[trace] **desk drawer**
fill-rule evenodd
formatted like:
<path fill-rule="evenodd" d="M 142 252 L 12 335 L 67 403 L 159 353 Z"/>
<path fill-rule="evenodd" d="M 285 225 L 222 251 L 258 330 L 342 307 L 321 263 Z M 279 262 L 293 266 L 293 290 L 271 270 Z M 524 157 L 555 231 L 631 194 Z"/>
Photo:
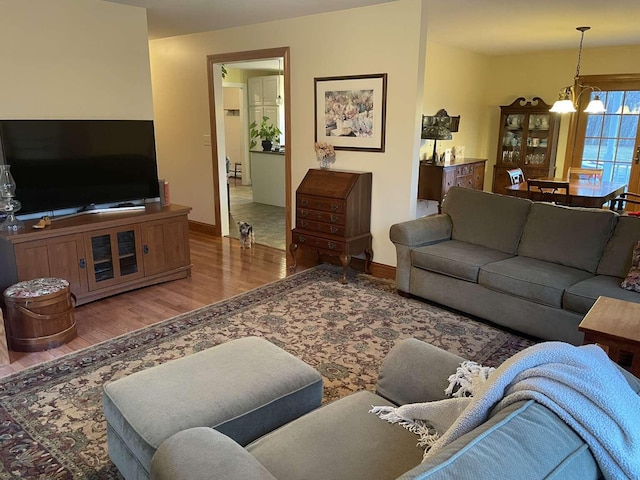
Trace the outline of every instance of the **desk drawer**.
<path fill-rule="evenodd" d="M 297 220 L 310 220 L 332 224 L 339 225 L 345 225 L 345 215 L 341 214 L 327 212 L 302 208 L 297 208 Z"/>
<path fill-rule="evenodd" d="M 292 241 L 300 247 L 308 247 L 328 251 L 328 252 L 343 253 L 346 247 L 346 243 L 319 237 L 293 231 Z"/>
<path fill-rule="evenodd" d="M 297 207 L 300 208 L 318 210 L 336 213 L 345 213 L 345 201 L 338 199 L 333 199 L 329 198 L 304 195 L 297 195 Z"/>
<path fill-rule="evenodd" d="M 469 188 L 473 188 L 474 184 L 474 179 L 472 174 L 468 174 L 470 175 L 458 176 L 456 179 L 456 185 L 459 186 Z"/>
<path fill-rule="evenodd" d="M 298 218 L 296 221 L 296 227 L 302 229 L 310 231 L 314 231 L 332 235 L 341 237 L 345 237 L 345 230 L 344 226 L 333 224 L 322 223 L 306 219 Z"/>
<path fill-rule="evenodd" d="M 458 177 L 473 174 L 474 164 L 468 164 L 466 165 L 461 165 L 456 167 L 456 176 Z"/>

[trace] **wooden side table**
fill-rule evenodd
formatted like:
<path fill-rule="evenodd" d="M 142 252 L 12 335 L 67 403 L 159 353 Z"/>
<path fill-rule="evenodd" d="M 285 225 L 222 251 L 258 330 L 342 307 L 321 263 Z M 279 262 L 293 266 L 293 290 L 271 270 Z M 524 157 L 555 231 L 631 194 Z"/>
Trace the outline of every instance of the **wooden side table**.
<path fill-rule="evenodd" d="M 421 162 L 419 168 L 418 199 L 425 200 L 434 200 L 438 202 L 438 212 L 440 212 L 442 203 L 449 189 L 453 186 L 460 186 L 483 191 L 486 159 L 468 158 L 454 160 L 445 164 L 430 164 Z"/>
<path fill-rule="evenodd" d="M 629 367 L 632 374 L 640 377 L 640 303 L 636 303 L 600 296 L 586 315 L 578 327 L 585 335 L 583 344 L 595 343 L 604 349 L 611 360 L 625 367 Z"/>

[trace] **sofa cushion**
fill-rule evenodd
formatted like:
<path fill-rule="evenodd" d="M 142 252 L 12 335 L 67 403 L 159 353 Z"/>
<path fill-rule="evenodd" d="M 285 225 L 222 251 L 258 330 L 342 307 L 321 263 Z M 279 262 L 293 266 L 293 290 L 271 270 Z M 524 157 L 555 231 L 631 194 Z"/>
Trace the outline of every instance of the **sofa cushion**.
<path fill-rule="evenodd" d="M 412 470 L 401 476 L 398 480 L 453 479 L 462 480 L 522 478 L 541 479 L 585 480 L 601 478 L 601 473 L 587 446 L 578 435 L 555 414 L 543 406 L 531 400 L 516 403 L 500 411 L 482 425 L 453 442 Z"/>
<path fill-rule="evenodd" d="M 576 269 L 527 257 L 514 257 L 504 260 L 488 264 L 481 268 L 478 278 L 478 283 L 485 287 L 529 300 L 538 303 L 562 309 L 562 302 L 564 291 L 574 284 L 591 277 L 590 273 Z"/>
<path fill-rule="evenodd" d="M 596 276 L 586 279 L 573 285 L 564 293 L 563 302 L 563 308 L 572 311 L 585 315 L 595 302 L 599 296 L 604 296 L 632 302 L 636 303 L 640 303 L 640 293 L 626 290 L 620 287 L 623 278 L 602 275 L 596 275 Z"/>
<path fill-rule="evenodd" d="M 372 405 L 392 405 L 387 401 L 371 392 L 361 391 L 324 406 L 276 430 L 247 446 L 247 450 L 278 480 L 373 479 L 379 480 L 394 479 L 421 463 L 423 451 L 417 447 L 417 436 L 398 425 L 393 425 L 368 412 Z"/>
<path fill-rule="evenodd" d="M 524 228 L 524 232 L 518 250 L 518 255 L 530 257 L 584 270 L 595 273 L 597 267 L 608 240 L 614 228 L 618 215 L 608 210 L 579 208 L 559 206 L 540 202 L 536 202 L 531 208 Z"/>
<path fill-rule="evenodd" d="M 452 240 L 418 248 L 412 250 L 412 266 L 465 280 L 477 282 L 479 269 L 485 264 L 498 261 L 513 256 L 501 251 L 457 240 Z"/>
<path fill-rule="evenodd" d="M 598 267 L 597 272 L 599 274 L 617 277 L 625 277 L 631 264 L 632 254 L 632 250 L 635 243 L 640 240 L 640 218 L 627 216 L 620 216 L 617 222 L 613 233 L 606 246 Z"/>
<path fill-rule="evenodd" d="M 442 206 L 442 211 L 450 216 L 453 224 L 452 233 L 452 239 L 492 248 L 510 254 L 515 254 L 532 201 L 525 199 L 484 192 L 456 186 L 450 188 Z"/>

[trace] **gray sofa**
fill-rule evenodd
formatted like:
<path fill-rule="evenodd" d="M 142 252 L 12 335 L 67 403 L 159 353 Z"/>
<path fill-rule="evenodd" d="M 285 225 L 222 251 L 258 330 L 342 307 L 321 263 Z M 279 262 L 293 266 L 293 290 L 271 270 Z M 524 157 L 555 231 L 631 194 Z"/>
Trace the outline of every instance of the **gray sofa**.
<path fill-rule="evenodd" d="M 578 331 L 578 325 L 599 295 L 640 303 L 640 293 L 621 289 L 620 284 L 630 268 L 633 246 L 640 238 L 640 218 L 620 215 L 608 210 L 572 208 L 457 187 L 451 187 L 439 214 L 393 225 L 390 229 L 390 238 L 397 250 L 396 286 L 399 291 L 442 304 L 523 333 L 544 339 L 565 341 L 579 346 L 584 335 Z"/>
<path fill-rule="evenodd" d="M 602 475 L 587 446 L 560 418 L 543 406 L 533 401 L 522 401 L 500 411 L 474 430 L 461 437 L 421 464 L 423 451 L 416 446 L 417 436 L 398 425 L 392 425 L 367 412 L 374 405 L 393 405 L 443 399 L 448 378 L 463 359 L 418 340 L 410 339 L 397 344 L 385 358 L 379 373 L 376 393 L 360 391 L 316 409 L 261 437 L 244 448 L 229 437 L 211 428 L 191 428 L 175 434 L 163 442 L 151 461 L 151 478 L 155 480 L 346 480 L 373 479 L 377 480 L 502 479 L 521 479 L 524 471 L 526 478 L 599 479 Z M 623 372 L 634 392 L 640 392 L 640 381 L 627 372 Z"/>

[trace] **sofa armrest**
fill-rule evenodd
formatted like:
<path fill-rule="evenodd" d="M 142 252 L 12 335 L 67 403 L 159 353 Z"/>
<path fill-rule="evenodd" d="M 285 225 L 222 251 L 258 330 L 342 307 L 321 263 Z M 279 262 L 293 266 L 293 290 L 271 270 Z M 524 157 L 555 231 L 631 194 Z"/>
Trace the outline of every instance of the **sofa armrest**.
<path fill-rule="evenodd" d="M 405 340 L 393 347 L 385 358 L 380 368 L 376 389 L 378 394 L 398 405 L 409 403 L 433 401 L 446 398 L 444 391 L 448 386 L 448 377 L 456 372 L 457 367 L 466 359 L 433 346 L 425 342 L 413 338 Z"/>
<path fill-rule="evenodd" d="M 446 240 L 451 239 L 452 224 L 450 218 L 447 214 L 437 214 L 408 221 L 392 225 L 390 228 L 390 238 L 393 243 L 413 247 L 421 246 Z"/>
<path fill-rule="evenodd" d="M 395 245 L 397 257 L 396 272 L 396 288 L 401 292 L 410 293 L 411 251 L 413 248 L 436 243 L 451 239 L 452 225 L 449 215 L 443 214 L 438 214 L 392 225 L 389 233 L 390 239 Z"/>
<path fill-rule="evenodd" d="M 151 480 L 276 480 L 252 455 L 237 443 L 225 435 L 213 429 L 205 427 L 196 427 L 176 433 L 163 442 L 153 457 L 151 463 Z"/>

